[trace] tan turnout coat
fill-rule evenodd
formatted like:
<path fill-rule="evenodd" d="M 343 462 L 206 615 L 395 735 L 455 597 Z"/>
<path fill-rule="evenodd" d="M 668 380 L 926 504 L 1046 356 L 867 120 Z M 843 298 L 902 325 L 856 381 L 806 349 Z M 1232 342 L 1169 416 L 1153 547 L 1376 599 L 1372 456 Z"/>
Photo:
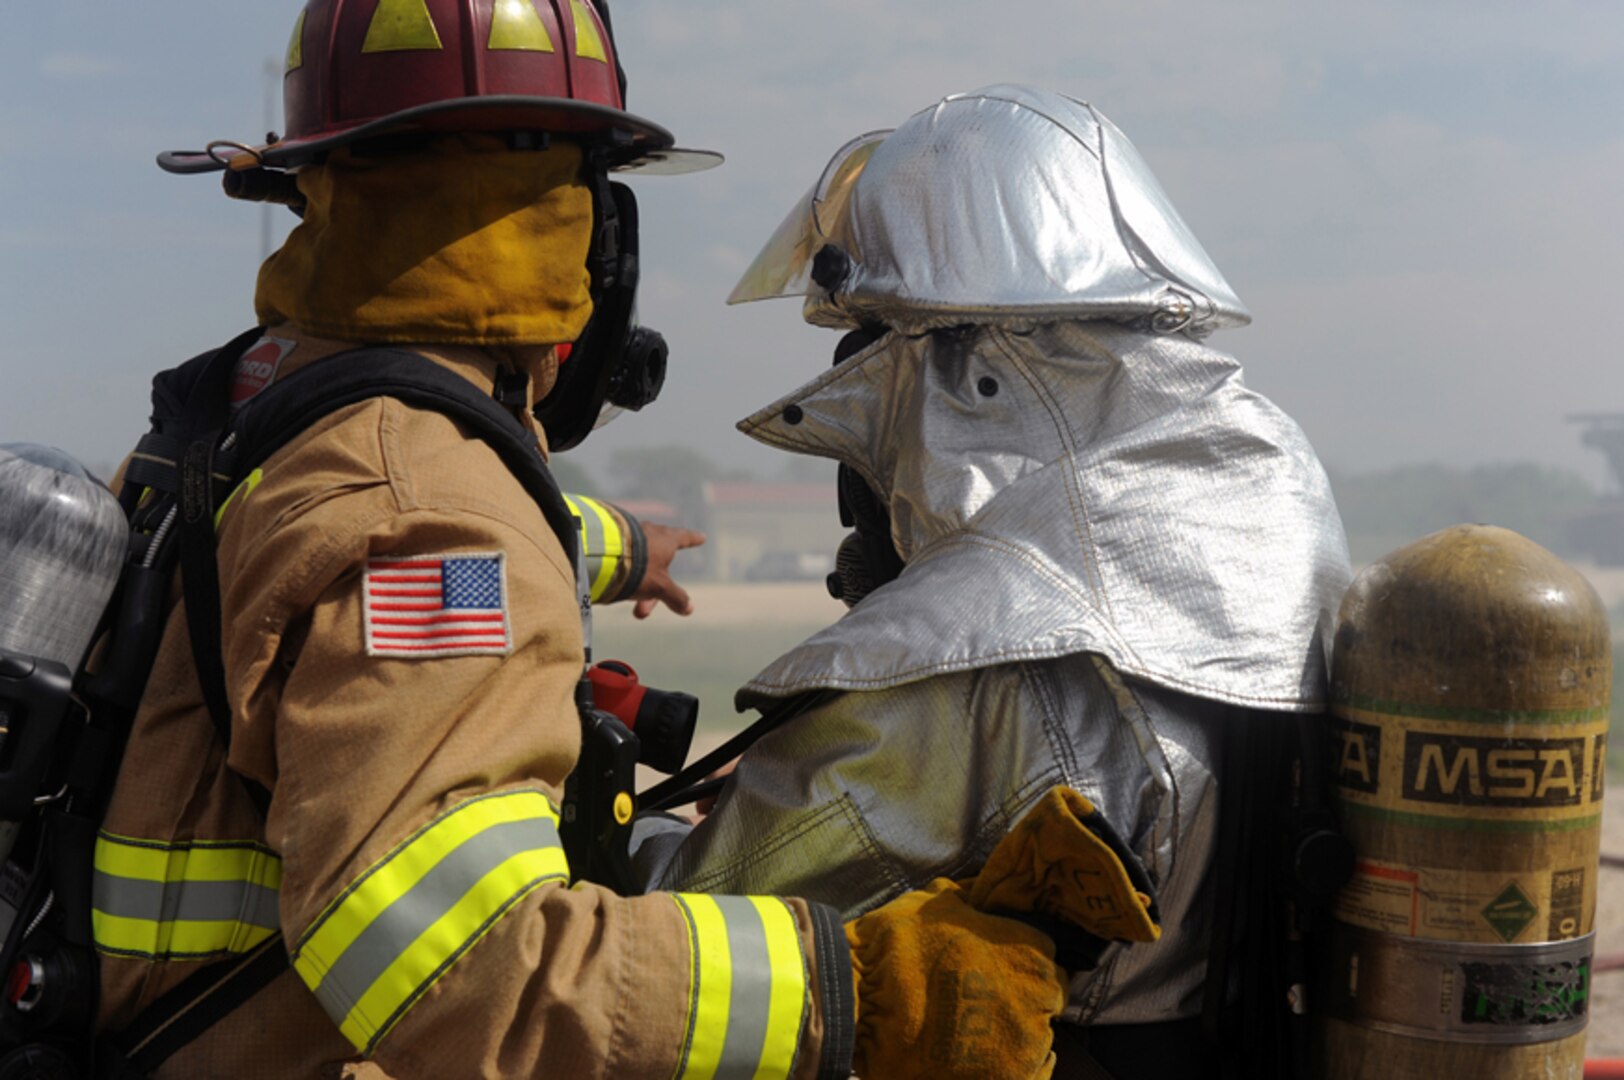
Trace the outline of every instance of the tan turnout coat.
<path fill-rule="evenodd" d="M 402 866 L 393 856 L 445 821 L 462 822 L 478 807 L 556 807 L 581 741 L 572 695 L 584 654 L 572 569 L 539 509 L 490 449 L 438 414 L 375 398 L 323 419 L 270 459 L 256 488 L 239 490 L 218 524 L 224 655 L 234 737 L 226 761 L 193 672 L 182 604 L 174 605 L 107 818 L 97 866 L 122 874 L 120 859 L 162 854 L 158 874 L 208 876 L 207 858 L 230 857 L 253 881 L 242 894 L 258 896 L 296 958 L 343 916 L 331 913 Z M 452 949 L 439 970 L 407 977 L 410 992 L 334 1005 L 293 969 L 164 1066 L 161 1077 L 284 1077 L 388 1074 L 397 1077 L 677 1077 L 690 1051 L 697 991 L 693 957 L 702 932 L 669 894 L 624 899 L 595 886 L 569 886 L 543 851 L 534 872 Z M 452 655 L 422 659 L 369 655 L 363 582 L 369 559 L 500 554 L 512 647 L 503 655 Z M 206 957 L 103 954 L 102 1025 L 117 1030 L 204 962 L 237 952 L 265 929 L 232 928 L 233 945 Z M 783 904 L 801 946 L 806 983 L 793 1076 L 815 1076 L 823 1030 L 812 917 L 805 903 Z M 494 358 L 470 348 L 423 352 L 489 393 L 497 370 Z M 283 376 L 335 349 L 306 341 L 280 367 Z M 268 821 L 262 821 L 237 774 L 262 784 L 272 795 Z"/>

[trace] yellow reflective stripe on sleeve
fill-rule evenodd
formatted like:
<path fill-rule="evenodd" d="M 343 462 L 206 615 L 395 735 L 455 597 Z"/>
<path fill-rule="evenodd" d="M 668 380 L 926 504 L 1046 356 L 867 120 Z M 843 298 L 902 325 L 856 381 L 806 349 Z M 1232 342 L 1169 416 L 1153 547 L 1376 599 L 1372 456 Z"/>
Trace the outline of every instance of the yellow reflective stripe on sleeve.
<path fill-rule="evenodd" d="M 564 497 L 576 524 L 578 542 L 583 561 L 586 566 L 589 579 L 593 577 L 594 560 L 600 556 L 603 540 L 601 525 L 598 517 L 583 507 L 582 500 L 586 497 L 579 497 L 566 493 Z"/>
<path fill-rule="evenodd" d="M 598 501 L 585 496 L 565 494 L 565 499 L 578 524 L 579 538 L 588 576 L 591 583 L 590 597 L 593 602 L 600 601 L 607 591 L 625 551 L 625 539 L 614 514 Z"/>
<path fill-rule="evenodd" d="M 786 1080 L 793 1067 L 808 1006 L 808 983 L 800 933 L 789 906 L 779 899 L 680 894 L 673 896 L 690 928 L 691 966 L 688 1033 L 673 1080 Z"/>
<path fill-rule="evenodd" d="M 341 1024 L 341 1033 L 359 1049 L 367 1053 L 449 966 L 487 934 L 514 904 L 549 880 L 561 881 L 567 876 L 561 852 L 528 851 L 517 854 L 481 879 L 468 893 L 435 922 L 375 980 Z"/>
<path fill-rule="evenodd" d="M 693 931 L 698 970 L 690 1020 L 692 1031 L 686 1050 L 686 1068 L 678 1075 L 683 1080 L 709 1080 L 716 1075 L 725 1046 L 731 999 L 732 967 L 725 921 L 714 898 L 703 895 L 682 897 Z"/>
<path fill-rule="evenodd" d="M 801 936 L 795 918 L 786 904 L 775 898 L 750 898 L 762 918 L 772 977 L 767 1028 L 759 1065 L 753 1080 L 768 1080 L 789 1075 L 793 1067 L 809 1002 L 809 991 Z"/>
<path fill-rule="evenodd" d="M 201 881 L 225 881 L 244 880 L 274 889 L 280 886 L 282 874 L 281 860 L 269 850 L 248 842 L 225 842 L 195 841 L 188 844 L 167 844 L 136 839 L 103 832 L 98 838 L 94 859 L 94 870 L 114 876 L 152 881 L 192 880 Z"/>
<path fill-rule="evenodd" d="M 217 510 L 214 520 L 214 526 L 218 531 L 226 512 L 240 496 L 244 500 L 251 496 L 263 480 L 263 469 L 256 468 L 237 486 Z"/>
<path fill-rule="evenodd" d="M 247 952 L 277 932 L 281 862 L 272 852 L 250 842 L 199 842 L 179 844 L 142 840 L 105 833 L 98 837 L 94 857 L 92 920 L 93 938 L 98 949 L 109 954 L 154 959 L 188 959 L 218 954 Z"/>
<path fill-rule="evenodd" d="M 596 517 L 602 536 L 601 549 L 594 554 L 596 561 L 594 566 L 589 560 L 589 573 L 593 577 L 591 597 L 595 602 L 603 596 L 612 580 L 620 559 L 624 552 L 624 539 L 614 516 L 598 501 L 582 496 L 579 501 Z"/>
<path fill-rule="evenodd" d="M 246 953 L 275 934 L 277 928 L 255 926 L 233 920 L 153 920 L 115 916 L 94 908 L 92 914 L 93 937 L 99 951 L 109 955 L 158 960 L 188 960 L 224 954 Z"/>
<path fill-rule="evenodd" d="M 351 884 L 308 929 L 293 952 L 294 967 L 344 1034 L 361 1053 L 369 1053 L 413 1004 L 517 903 L 544 882 L 567 880 L 568 868 L 557 832 L 558 815 L 544 794 L 518 790 L 465 801 L 425 825 Z"/>

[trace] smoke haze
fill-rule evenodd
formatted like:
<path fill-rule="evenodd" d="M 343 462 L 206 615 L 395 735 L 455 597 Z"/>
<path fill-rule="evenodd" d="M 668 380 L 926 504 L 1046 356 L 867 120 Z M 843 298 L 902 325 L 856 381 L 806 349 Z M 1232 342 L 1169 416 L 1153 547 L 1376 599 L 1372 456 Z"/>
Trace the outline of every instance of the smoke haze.
<path fill-rule="evenodd" d="M 1249 383 L 1290 410 L 1334 469 L 1368 472 L 1411 460 L 1464 464 L 1521 459 L 1576 469 L 1599 487 L 1604 468 L 1562 418 L 1569 411 L 1624 408 L 1610 318 L 1624 233 L 1616 202 L 1624 184 L 1624 8 L 1582 3 L 1376 2 L 1354 5 L 1039 0 L 1003 8 L 957 0 L 831 0 L 818 4 L 618 1 L 614 9 L 631 78 L 630 106 L 676 131 L 682 144 L 723 150 L 730 164 L 707 175 L 637 180 L 645 224 L 644 321 L 666 332 L 676 351 L 667 395 L 643 415 L 617 421 L 574 455 L 599 474 L 617 448 L 686 444 L 726 464 L 770 474 L 779 462 L 732 431 L 732 423 L 826 365 L 835 335 L 802 326 L 793 301 L 726 309 L 721 301 L 761 243 L 847 137 L 896 123 L 945 94 L 996 81 L 1028 81 L 1092 100 L 1134 140 L 1185 217 L 1255 316 L 1255 325 L 1214 338 L 1246 363 Z M 225 340 L 246 325 L 261 242 L 262 210 L 223 199 L 212 179 L 165 177 L 151 163 L 155 151 L 264 134 L 265 60 L 280 57 L 299 5 L 289 0 L 226 4 L 187 0 L 118 5 L 65 0 L 10 9 L 0 45 L 0 280 L 5 346 L 0 355 L 0 439 L 53 442 L 96 464 L 118 459 L 143 427 L 151 372 Z M 271 218 L 277 239 L 294 220 L 279 210 Z"/>

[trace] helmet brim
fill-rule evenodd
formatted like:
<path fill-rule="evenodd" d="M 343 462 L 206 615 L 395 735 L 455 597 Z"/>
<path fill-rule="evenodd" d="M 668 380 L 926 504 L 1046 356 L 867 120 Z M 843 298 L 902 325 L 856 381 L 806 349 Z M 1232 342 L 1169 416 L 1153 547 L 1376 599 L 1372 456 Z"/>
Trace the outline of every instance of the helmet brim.
<path fill-rule="evenodd" d="M 158 165 L 167 172 L 185 175 L 254 167 L 288 169 L 310 164 L 327 152 L 367 139 L 411 132 L 434 133 L 533 131 L 607 147 L 613 171 L 671 174 L 702 171 L 723 162 L 719 153 L 676 149 L 673 135 L 661 126 L 636 115 L 598 103 L 521 95 L 496 95 L 427 103 L 373 120 L 315 135 L 256 147 L 221 140 L 202 151 L 172 151 L 158 154 Z"/>

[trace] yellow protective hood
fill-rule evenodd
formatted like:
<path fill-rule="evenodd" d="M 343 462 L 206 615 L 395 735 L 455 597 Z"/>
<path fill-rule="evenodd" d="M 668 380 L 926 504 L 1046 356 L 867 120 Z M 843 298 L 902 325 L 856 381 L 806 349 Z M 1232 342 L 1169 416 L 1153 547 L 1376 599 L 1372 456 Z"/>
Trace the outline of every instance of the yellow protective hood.
<path fill-rule="evenodd" d="M 590 190 L 580 182 L 580 148 L 562 143 L 540 152 L 512 151 L 492 137 L 467 135 L 442 138 L 406 156 L 356 157 L 346 148 L 297 175 L 308 204 L 303 221 L 260 270 L 255 308 L 262 325 L 289 322 L 310 334 L 349 341 L 473 345 L 537 345 L 576 341 L 591 314 L 587 259 L 594 217 Z"/>

